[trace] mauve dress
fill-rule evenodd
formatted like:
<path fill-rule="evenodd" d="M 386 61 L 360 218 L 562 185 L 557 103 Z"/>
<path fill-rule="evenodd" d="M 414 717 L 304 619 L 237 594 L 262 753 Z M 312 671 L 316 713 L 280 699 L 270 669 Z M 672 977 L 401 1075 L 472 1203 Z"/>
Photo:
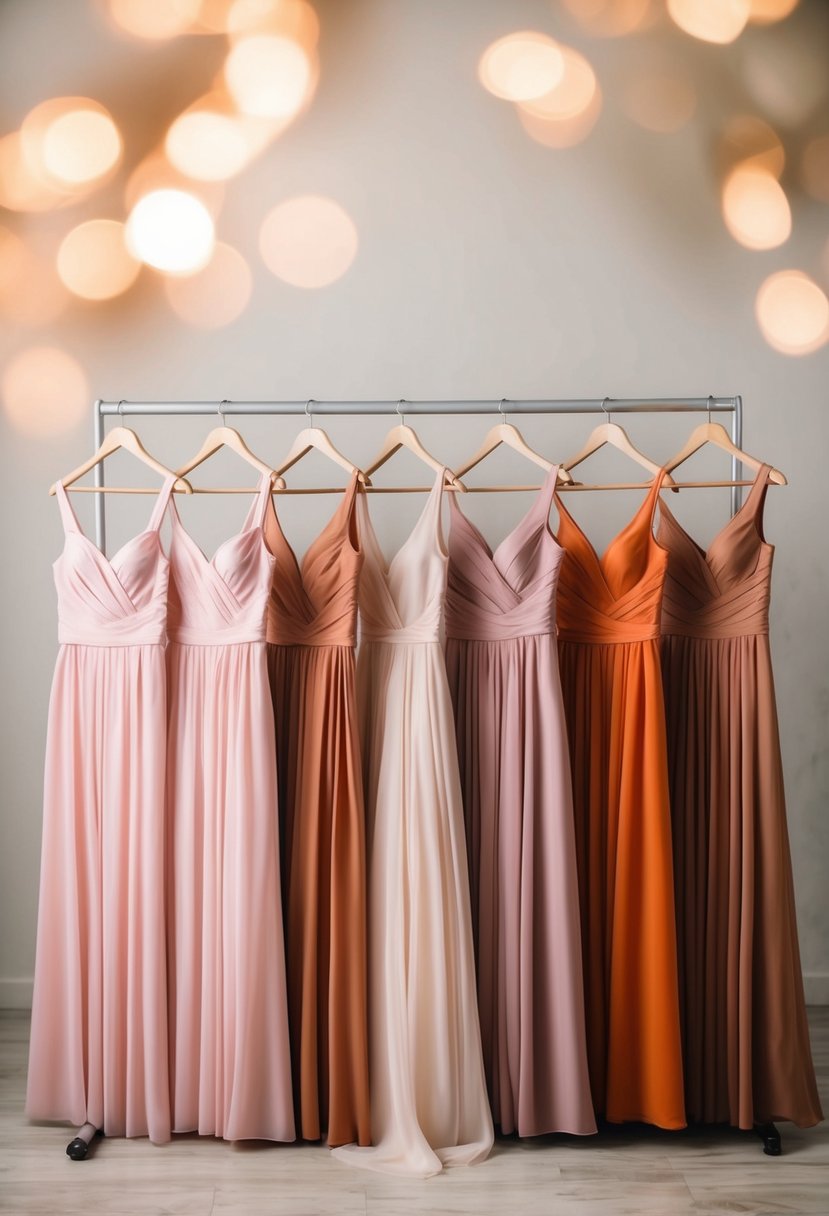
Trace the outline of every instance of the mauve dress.
<path fill-rule="evenodd" d="M 357 479 L 354 475 L 329 523 L 309 547 L 300 565 L 283 533 L 272 505 L 266 516 L 266 538 L 277 560 L 268 613 L 268 667 L 275 723 L 286 930 L 290 1025 L 296 1112 L 299 1132 L 304 1139 L 317 1140 L 327 1131 L 328 1145 L 370 1142 L 367 1027 L 365 826 L 355 684 L 355 656 L 358 578 L 363 559 L 354 512 Z"/>
<path fill-rule="evenodd" d="M 668 731 L 680 988 L 687 1111 L 690 1120 L 729 1123 L 744 1128 L 780 1118 L 808 1127 L 822 1119 L 810 1049 L 801 970 L 768 623 L 773 546 L 763 539 L 762 514 L 770 466 L 763 465 L 742 507 L 703 552 L 662 502 L 657 536 L 670 553 L 662 619 L 662 661 Z"/>
<path fill-rule="evenodd" d="M 265 620 L 274 561 L 264 542 L 263 520 L 270 496 L 270 477 L 265 474 L 241 531 L 221 544 L 210 561 L 183 528 L 174 503 L 171 508 L 168 674 L 169 704 L 167 804 L 168 808 L 168 938 L 170 993 L 170 1063 L 173 1128 L 235 1140 L 251 1138 L 287 1141 L 295 1138 L 292 1095 L 277 826 L 273 814 L 276 796 L 273 721 L 265 657 Z"/>
<path fill-rule="evenodd" d="M 446 664 L 453 700 L 466 824 L 479 1007 L 487 1083 L 494 1120 L 503 1132 L 528 1136 L 559 1131 L 585 1135 L 596 1131 L 588 1076 L 576 858 L 569 760 L 556 650 L 556 589 L 562 552 L 547 523 L 558 470 L 553 466 L 528 513 L 493 553 L 452 496 L 446 619 Z"/>
<path fill-rule="evenodd" d="M 167 991 L 164 928 L 164 814 L 166 687 L 164 655 L 169 564 L 158 535 L 174 479 L 166 479 L 147 529 L 130 540 L 109 561 L 82 532 L 62 484 L 55 490 L 66 535 L 64 550 L 53 566 L 58 597 L 59 649 L 50 698 L 46 746 L 41 874 L 26 1109 L 30 1118 L 90 1123 L 110 1136 L 148 1136 L 157 1143 L 171 1138 L 167 1048 Z"/>
<path fill-rule="evenodd" d="M 685 1126 L 665 716 L 659 650 L 661 604 L 668 554 L 652 536 L 652 523 L 664 472 L 660 470 L 634 518 L 611 542 L 602 558 L 559 500 L 559 540 L 566 552 L 559 581 L 557 613 L 562 686 L 571 754 L 584 961 L 590 1075 L 595 1109 L 611 1122 L 646 1121 L 671 1130 Z"/>

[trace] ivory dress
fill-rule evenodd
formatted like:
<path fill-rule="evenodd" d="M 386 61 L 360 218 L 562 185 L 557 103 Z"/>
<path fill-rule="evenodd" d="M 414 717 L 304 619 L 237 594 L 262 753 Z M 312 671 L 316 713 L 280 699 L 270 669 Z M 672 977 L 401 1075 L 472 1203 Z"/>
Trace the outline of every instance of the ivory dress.
<path fill-rule="evenodd" d="M 358 577 L 363 560 L 355 517 L 356 474 L 333 516 L 299 563 L 281 528 L 273 506 L 266 516 L 266 538 L 278 562 L 268 612 L 268 666 L 275 719 L 286 926 L 290 1023 L 297 1122 L 301 1137 L 314 1140 L 327 1133 L 329 1145 L 370 1141 L 367 1032 L 365 831 L 355 686 L 355 655 Z"/>
<path fill-rule="evenodd" d="M 168 634 L 169 733 L 168 738 L 168 941 L 170 988 L 170 1053 L 173 1129 L 235 1139 L 295 1139 L 291 1079 L 277 826 L 274 817 L 276 786 L 272 714 L 265 655 L 265 621 L 274 561 L 264 542 L 263 521 L 270 498 L 270 478 L 265 474 L 241 532 L 225 541 L 209 561 L 183 527 L 173 503 Z"/>
<path fill-rule="evenodd" d="M 661 470 L 632 521 L 613 539 L 602 558 L 559 500 L 559 540 L 567 552 L 560 575 L 557 613 L 562 684 L 571 755 L 584 958 L 589 1067 L 595 1109 L 610 1121 L 644 1121 L 669 1129 L 685 1125 L 678 992 L 671 833 L 664 706 L 659 654 L 661 604 L 668 553 L 653 539 L 652 522 L 664 474 Z"/>
<path fill-rule="evenodd" d="M 559 678 L 555 630 L 556 586 L 563 552 L 549 530 L 548 515 L 558 470 L 553 467 L 526 515 L 493 553 L 476 527 L 466 518 L 452 494 L 449 551 L 446 662 L 454 704 L 471 878 L 479 1005 L 488 1088 L 494 1119 L 504 1132 L 527 1136 L 559 1131 L 583 1134 L 595 1132 L 587 1064 L 578 891 L 569 757 Z"/>
<path fill-rule="evenodd" d="M 369 838 L 369 1006 L 373 1147 L 346 1146 L 333 1153 L 349 1163 L 388 1173 L 427 1177 L 447 1167 L 485 1159 L 494 1140 L 481 1055 L 461 796 L 450 699 L 439 636 L 444 604 L 447 556 L 441 533 L 440 513 L 445 470 L 440 471 L 413 531 L 387 567 L 372 526 L 364 493 L 359 496 L 360 528 L 366 557 L 360 584 L 361 644 L 358 662 L 358 693 Z"/>
<path fill-rule="evenodd" d="M 60 645 L 50 698 L 46 748 L 41 872 L 26 1111 L 30 1118 L 90 1123 L 110 1136 L 145 1136 L 162 1143 L 171 1137 L 167 1050 L 167 994 L 164 931 L 164 812 L 166 687 L 164 657 L 169 565 L 159 543 L 159 531 L 174 479 L 166 479 L 147 527 L 108 560 L 81 530 L 62 484 L 55 490 L 66 535 L 64 550 L 53 566 L 58 598 Z"/>
<path fill-rule="evenodd" d="M 687 1111 L 690 1119 L 743 1127 L 779 1119 L 810 1127 L 822 1118 L 810 1050 L 798 941 L 778 726 L 768 634 L 768 617 L 773 548 L 763 537 L 762 514 L 770 466 L 763 465 L 740 511 L 726 525 L 703 552 L 661 502 L 658 537 L 670 552 L 662 621 L 662 659 L 668 730 L 668 749 L 673 821 L 679 967 Z"/>

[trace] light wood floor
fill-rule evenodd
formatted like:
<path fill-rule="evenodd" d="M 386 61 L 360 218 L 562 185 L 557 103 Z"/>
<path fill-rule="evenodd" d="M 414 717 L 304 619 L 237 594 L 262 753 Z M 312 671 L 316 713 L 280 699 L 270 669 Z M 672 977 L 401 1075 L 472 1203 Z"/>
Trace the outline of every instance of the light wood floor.
<path fill-rule="evenodd" d="M 407 1213 L 544 1216 L 675 1216 L 743 1213 L 747 1216 L 808 1213 L 829 1216 L 829 1125 L 802 1131 L 782 1123 L 783 1157 L 769 1158 L 753 1135 L 726 1130 L 672 1133 L 626 1128 L 586 1138 L 556 1137 L 498 1142 L 490 1158 L 480 1165 L 452 1170 L 427 1181 L 398 1180 L 348 1168 L 332 1159 L 326 1149 L 315 1145 L 229 1144 L 190 1135 L 159 1148 L 144 1140 L 98 1140 L 88 1160 L 74 1163 L 64 1155 L 72 1131 L 62 1126 L 28 1124 L 23 1115 L 29 1016 L 5 1012 L 0 1018 L 0 1212 L 17 1214 L 121 1216 L 164 1214 L 203 1216 L 316 1216 L 320 1214 L 390 1216 Z M 829 1111 L 829 1008 L 809 1010 L 823 1108 Z"/>

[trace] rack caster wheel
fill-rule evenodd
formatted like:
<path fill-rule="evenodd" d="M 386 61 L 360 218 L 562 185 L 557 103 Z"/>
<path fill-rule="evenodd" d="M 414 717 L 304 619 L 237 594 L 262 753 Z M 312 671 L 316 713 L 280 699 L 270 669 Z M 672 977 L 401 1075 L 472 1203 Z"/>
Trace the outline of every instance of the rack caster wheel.
<path fill-rule="evenodd" d="M 78 1134 L 66 1147 L 66 1154 L 72 1161 L 79 1161 L 83 1160 L 87 1157 L 92 1140 L 100 1133 L 92 1124 L 85 1124 L 80 1130 Z"/>
<path fill-rule="evenodd" d="M 755 1130 L 763 1142 L 763 1153 L 770 1156 L 780 1156 L 782 1152 L 781 1136 L 774 1123 L 769 1123 L 756 1125 Z"/>

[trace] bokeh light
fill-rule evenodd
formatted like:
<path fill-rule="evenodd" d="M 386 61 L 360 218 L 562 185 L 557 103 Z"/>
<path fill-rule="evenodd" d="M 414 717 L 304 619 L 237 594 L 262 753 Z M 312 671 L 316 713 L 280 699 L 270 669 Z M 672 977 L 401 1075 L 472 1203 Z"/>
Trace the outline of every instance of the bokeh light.
<path fill-rule="evenodd" d="M 265 263 L 274 275 L 292 285 L 305 288 L 321 288 L 339 279 L 351 265 L 356 255 L 358 244 L 358 234 L 352 219 L 336 201 L 325 197 L 309 195 L 289 199 L 273 208 L 265 218 L 260 233 L 260 250 Z"/>
<path fill-rule="evenodd" d="M 804 189 L 813 198 L 821 202 L 829 202 L 829 134 L 810 140 L 803 152 L 801 162 L 801 178 Z"/>
<path fill-rule="evenodd" d="M 829 300 L 817 283 L 804 273 L 797 271 L 781 271 L 767 278 L 758 291 L 755 307 L 757 320 L 764 338 L 776 350 L 785 354 L 799 356 L 814 352 L 829 339 Z"/>
<path fill-rule="evenodd" d="M 563 0 L 564 6 L 586 31 L 594 36 L 605 37 L 621 37 L 642 29 L 649 25 L 655 16 L 655 7 L 651 0 Z"/>
<path fill-rule="evenodd" d="M 564 70 L 564 62 L 560 47 L 551 37 L 534 31 L 523 31 L 502 37 L 489 46 L 480 59 L 478 69 L 479 79 L 486 89 L 497 97 L 517 102 L 540 98 L 550 92 L 561 80 Z"/>
<path fill-rule="evenodd" d="M 717 149 L 717 159 L 720 175 L 724 176 L 738 165 L 763 169 L 779 179 L 785 166 L 785 151 L 780 138 L 770 124 L 755 115 L 741 114 L 732 117 L 726 124 L 719 139 Z"/>
<path fill-rule="evenodd" d="M 226 24 L 227 33 L 232 41 L 255 34 L 269 34 L 289 39 L 297 43 L 308 52 L 312 51 L 318 43 L 320 26 L 318 17 L 311 4 L 304 0 L 235 0 L 228 13 Z"/>
<path fill-rule="evenodd" d="M 25 242 L 10 229 L 0 224 L 0 316 L 13 323 L 28 326 L 42 326 L 55 320 L 68 305 L 68 294 L 58 278 L 54 266 L 34 251 L 30 243 Z"/>
<path fill-rule="evenodd" d="M 157 190 L 141 198 L 132 209 L 126 227 L 127 247 L 134 256 L 161 271 L 174 274 L 190 274 L 206 265 L 213 251 L 215 236 L 213 221 L 205 205 L 193 195 L 180 190 Z"/>
<path fill-rule="evenodd" d="M 722 207 L 725 223 L 732 236 L 741 244 L 750 249 L 761 250 L 774 248 L 785 242 L 791 234 L 791 211 L 785 193 L 774 175 L 757 165 L 738 166 L 727 178 L 722 191 Z"/>
<path fill-rule="evenodd" d="M 794 11 L 798 4 L 798 0 L 750 0 L 750 12 L 749 19 L 752 23 L 761 24 L 770 24 L 784 19 Z"/>
<path fill-rule="evenodd" d="M 99 185 L 113 173 L 120 161 L 122 153 L 122 140 L 113 118 L 103 105 L 93 99 L 84 97 L 56 97 L 41 102 L 27 114 L 20 128 L 21 151 L 30 172 L 46 186 L 75 195 L 86 193 L 91 187 Z"/>
<path fill-rule="evenodd" d="M 249 159 L 249 145 L 237 121 L 231 116 L 205 110 L 198 110 L 183 114 L 173 122 L 166 137 L 165 150 L 172 164 L 184 173 L 194 178 L 204 180 L 223 180 L 234 176 L 244 169 Z"/>
<path fill-rule="evenodd" d="M 171 38 L 187 32 L 194 24 L 199 16 L 203 0 L 108 0 L 108 6 L 111 17 L 120 28 L 131 35 L 149 40 L 161 40 Z"/>
<path fill-rule="evenodd" d="M 73 294 L 87 300 L 103 300 L 113 298 L 128 290 L 140 273 L 141 263 L 127 250 L 124 224 L 110 219 L 94 219 L 78 225 L 67 234 L 58 251 L 57 268 L 60 279 Z"/>
<path fill-rule="evenodd" d="M 156 149 L 143 159 L 130 174 L 124 189 L 124 202 L 128 212 L 146 195 L 159 190 L 175 190 L 196 195 L 215 221 L 221 211 L 226 194 L 226 184 L 220 181 L 202 181 L 197 183 L 190 177 L 171 165 L 164 152 Z"/>
<path fill-rule="evenodd" d="M 19 132 L 12 132 L 0 139 L 0 206 L 12 211 L 37 213 L 64 206 L 74 200 L 74 195 L 46 181 L 33 171 L 23 151 L 22 140 Z"/>
<path fill-rule="evenodd" d="M 224 75 L 227 86 L 241 112 L 254 116 L 284 118 L 296 114 L 302 106 L 312 85 L 311 63 L 305 50 L 295 40 L 273 35 L 254 35 L 240 40 L 232 48 L 225 62 Z"/>
<path fill-rule="evenodd" d="M 211 260 L 203 269 L 188 277 L 165 278 L 164 289 L 171 307 L 181 320 L 198 328 L 215 329 L 228 325 L 241 315 L 249 302 L 252 291 L 252 274 L 246 261 L 236 249 L 222 242 L 216 242 Z"/>
<path fill-rule="evenodd" d="M 602 97 L 594 71 L 584 56 L 567 46 L 560 46 L 564 68 L 559 83 L 552 89 L 541 97 L 520 103 L 517 108 L 521 122 L 528 134 L 539 143 L 552 148 L 565 148 L 582 142 L 592 129 L 601 111 Z"/>
<path fill-rule="evenodd" d="M 693 116 L 697 102 L 696 93 L 691 79 L 678 69 L 670 71 L 636 72 L 624 85 L 621 96 L 621 106 L 630 118 L 644 129 L 658 133 L 674 133 L 687 124 Z"/>
<path fill-rule="evenodd" d="M 826 40 L 822 30 L 815 29 L 811 36 L 806 36 L 794 26 L 784 25 L 778 28 L 759 29 L 740 47 L 739 67 L 743 85 L 754 103 L 770 121 L 792 129 L 801 126 L 820 110 L 829 92 L 829 77 L 825 44 Z"/>
<path fill-rule="evenodd" d="M 16 430 L 33 438 L 42 439 L 58 437 L 87 419 L 90 399 L 87 377 L 78 361 L 63 349 L 49 346 L 33 346 L 18 352 L 5 367 L 2 378 L 2 404 L 10 421 Z"/>
<path fill-rule="evenodd" d="M 698 39 L 719 44 L 726 44 L 734 41 L 744 30 L 750 16 L 750 0 L 667 0 L 668 13 L 679 28 Z"/>

